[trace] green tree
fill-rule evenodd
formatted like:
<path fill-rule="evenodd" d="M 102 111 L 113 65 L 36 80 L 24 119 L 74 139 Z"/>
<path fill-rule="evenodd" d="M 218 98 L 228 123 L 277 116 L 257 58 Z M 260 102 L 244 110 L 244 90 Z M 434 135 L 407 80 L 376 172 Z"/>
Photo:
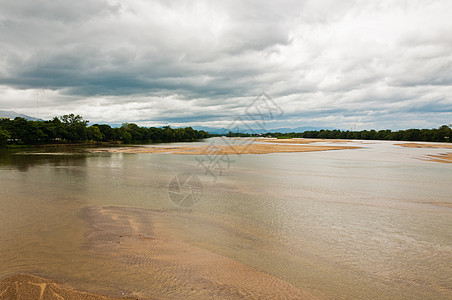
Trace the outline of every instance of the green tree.
<path fill-rule="evenodd" d="M 64 125 L 65 131 L 64 129 L 63 138 L 71 142 L 81 142 L 87 140 L 87 127 L 88 121 L 84 120 L 82 116 L 78 115 L 71 114 L 67 115 L 64 115 L 59 118 Z"/>
<path fill-rule="evenodd" d="M 163 130 L 159 128 L 153 127 L 152 127 L 148 129 L 149 137 L 149 141 L 154 142 L 162 142 L 163 140 Z"/>
<path fill-rule="evenodd" d="M 131 136 L 130 132 L 124 131 L 123 133 L 122 131 L 121 139 L 123 142 L 127 144 L 132 142 L 132 134 Z"/>
<path fill-rule="evenodd" d="M 92 125 L 98 127 L 103 137 L 103 141 L 115 141 L 119 140 L 119 135 L 117 131 L 117 129 L 115 129 L 108 125 L 104 124 L 99 124 L 101 125 L 96 124 L 94 125 Z"/>
<path fill-rule="evenodd" d="M 63 137 L 66 131 L 65 129 L 65 125 L 63 124 L 59 118 L 55 117 L 52 120 L 46 121 L 42 124 L 43 126 L 43 131 L 46 135 L 47 137 L 47 141 L 50 142 L 63 139 Z"/>
<path fill-rule="evenodd" d="M 451 138 L 452 136 L 452 130 L 449 126 L 445 125 L 443 125 L 435 132 L 434 137 L 434 141 L 444 142 L 448 142 L 452 140 Z"/>
<path fill-rule="evenodd" d="M 40 142 L 45 141 L 46 137 L 45 135 L 39 127 L 39 122 L 33 121 L 28 121 L 24 118 L 16 117 L 12 122 L 9 131 L 11 135 L 11 138 L 22 144 L 34 144 Z"/>
<path fill-rule="evenodd" d="M 173 142 L 175 141 L 175 137 L 174 130 L 169 126 L 165 126 L 163 127 L 163 131 L 162 138 L 163 142 Z"/>
<path fill-rule="evenodd" d="M 87 125 L 88 121 L 84 120 L 83 121 L 83 117 L 79 115 L 75 115 L 71 113 L 72 114 L 67 115 L 64 115 L 60 117 L 61 121 L 66 125 L 72 125 L 81 123 L 85 125 Z"/>
<path fill-rule="evenodd" d="M 131 136 L 131 140 L 134 141 L 142 141 L 144 140 L 142 134 L 141 130 L 140 130 L 139 126 L 133 123 L 125 123 L 123 124 L 122 124 L 121 128 L 123 132 L 128 132 Z"/>
<path fill-rule="evenodd" d="M 96 141 L 101 141 L 103 140 L 103 136 L 99 128 L 100 127 L 95 126 L 91 126 L 87 128 L 87 136 L 89 140 Z"/>
<path fill-rule="evenodd" d="M 0 128 L 0 145 L 5 145 L 10 137 L 11 137 L 8 131 L 6 130 L 4 130 Z"/>

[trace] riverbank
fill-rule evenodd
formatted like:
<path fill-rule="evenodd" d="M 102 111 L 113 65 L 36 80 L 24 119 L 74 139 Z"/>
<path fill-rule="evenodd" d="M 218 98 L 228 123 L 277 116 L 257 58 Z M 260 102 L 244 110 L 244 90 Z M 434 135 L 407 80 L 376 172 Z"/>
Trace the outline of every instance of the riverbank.
<path fill-rule="evenodd" d="M 431 161 L 443 163 L 452 163 L 452 153 L 443 153 L 445 154 L 433 155 L 429 155 L 427 159 L 425 160 Z"/>
<path fill-rule="evenodd" d="M 0 145 L 0 149 L 12 150 L 17 149 L 24 149 L 55 148 L 59 148 L 57 149 L 66 148 L 71 149 L 78 148 L 101 147 L 117 147 L 123 144 L 120 142 L 94 142 L 72 143 L 66 143 L 62 142 L 60 143 L 38 144 L 14 144 Z"/>
<path fill-rule="evenodd" d="M 441 144 L 431 143 L 414 143 L 409 142 L 405 143 L 396 144 L 394 145 L 404 147 L 411 148 L 439 148 L 452 149 L 452 144 L 448 143 Z"/>

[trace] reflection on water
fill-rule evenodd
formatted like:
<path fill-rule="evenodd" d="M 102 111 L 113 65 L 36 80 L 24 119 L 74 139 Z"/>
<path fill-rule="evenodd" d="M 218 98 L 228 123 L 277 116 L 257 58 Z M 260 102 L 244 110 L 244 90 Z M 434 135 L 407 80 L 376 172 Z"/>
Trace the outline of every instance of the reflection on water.
<path fill-rule="evenodd" d="M 10 150 L 0 149 L 0 167 L 4 169 L 10 169 L 14 168 L 22 172 L 26 172 L 31 167 L 42 165 L 47 165 L 60 166 L 65 164 L 69 166 L 73 166 L 75 160 L 84 161 L 86 157 L 83 153 L 77 154 L 78 153 L 61 152 L 61 150 L 57 152 L 53 150 L 55 152 L 40 152 L 36 150 L 28 152 L 17 150 Z"/>
<path fill-rule="evenodd" d="M 363 149 L 327 152 L 244 155 L 237 157 L 229 170 L 215 182 L 200 169 L 192 156 L 164 154 L 103 154 L 49 152 L 33 153 L 29 151 L 0 152 L 0 197 L 2 204 L 0 212 L 0 278 L 17 272 L 29 273 L 62 280 L 87 289 L 116 294 L 130 290 L 147 290 L 150 278 L 93 255 L 82 247 L 86 225 L 79 215 L 83 207 L 100 205 L 127 206 L 163 211 L 168 216 L 159 220 L 173 234 L 195 246 L 235 259 L 249 266 L 280 278 L 321 298 L 330 299 L 370 298 L 391 299 L 452 299 L 452 185 L 452 165 L 417 160 L 423 155 L 441 153 L 445 149 L 412 149 L 395 146 L 390 142 L 360 143 Z M 167 195 L 168 182 L 180 172 L 196 172 L 203 182 L 204 190 L 203 198 L 193 209 L 185 210 L 175 207 Z"/>

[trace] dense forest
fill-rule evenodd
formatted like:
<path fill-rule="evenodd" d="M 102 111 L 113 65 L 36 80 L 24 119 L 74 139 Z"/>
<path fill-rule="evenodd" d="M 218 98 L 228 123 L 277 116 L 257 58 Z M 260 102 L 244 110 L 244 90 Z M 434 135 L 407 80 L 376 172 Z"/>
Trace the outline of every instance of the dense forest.
<path fill-rule="evenodd" d="M 78 115 L 70 114 L 47 121 L 29 121 L 23 118 L 16 118 L 13 120 L 5 118 L 0 119 L 0 145 L 13 144 L 23 144 L 27 145 L 55 143 L 70 143 L 103 142 L 134 143 L 139 142 L 170 142 L 193 141 L 209 137 L 209 134 L 205 131 L 199 131 L 195 130 L 190 127 L 173 129 L 169 125 L 162 128 L 150 127 L 151 128 L 141 127 L 132 123 L 124 123 L 120 128 L 114 128 L 108 125 L 102 124 L 103 125 L 95 124 L 88 127 L 88 122 Z"/>
<path fill-rule="evenodd" d="M 332 139 L 348 139 L 371 140 L 386 140 L 409 141 L 445 142 L 452 142 L 452 128 L 446 125 L 444 125 L 436 129 L 413 129 L 394 131 L 388 129 L 378 131 L 374 130 L 352 131 L 330 130 L 308 131 L 300 133 L 266 133 L 261 136 L 268 137 L 270 136 L 280 138 L 309 138 Z M 245 137 L 258 136 L 255 134 L 246 134 L 229 132 L 228 137 Z"/>

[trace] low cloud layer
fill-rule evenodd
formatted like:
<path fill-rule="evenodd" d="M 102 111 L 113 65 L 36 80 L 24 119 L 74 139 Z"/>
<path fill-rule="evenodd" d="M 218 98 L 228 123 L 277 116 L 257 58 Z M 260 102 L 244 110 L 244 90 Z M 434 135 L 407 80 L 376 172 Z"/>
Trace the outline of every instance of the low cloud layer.
<path fill-rule="evenodd" d="M 0 0 L 0 108 L 45 118 L 72 112 L 81 114 L 92 123 L 101 122 L 117 123 L 135 122 L 141 125 L 154 126 L 170 124 L 176 126 L 196 125 L 225 127 L 237 116 L 243 115 L 246 107 L 264 91 L 283 109 L 284 115 L 268 124 L 269 128 L 282 127 L 315 126 L 346 129 L 432 127 L 452 123 L 452 2 L 447 0 L 427 1 L 334 1 L 330 0 L 294 1 L 154 1 L 134 0 L 125 2 L 88 0 L 47 2 L 31 0 L 17 1 Z"/>

